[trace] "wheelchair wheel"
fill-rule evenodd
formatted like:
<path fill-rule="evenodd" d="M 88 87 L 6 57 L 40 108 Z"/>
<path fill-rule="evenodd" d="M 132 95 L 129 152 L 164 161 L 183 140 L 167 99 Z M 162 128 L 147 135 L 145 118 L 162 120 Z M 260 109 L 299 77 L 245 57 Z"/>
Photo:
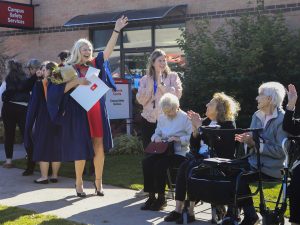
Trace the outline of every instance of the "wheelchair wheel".
<path fill-rule="evenodd" d="M 223 225 L 239 225 L 239 222 L 236 220 L 230 217 L 225 217 L 220 224 Z"/>

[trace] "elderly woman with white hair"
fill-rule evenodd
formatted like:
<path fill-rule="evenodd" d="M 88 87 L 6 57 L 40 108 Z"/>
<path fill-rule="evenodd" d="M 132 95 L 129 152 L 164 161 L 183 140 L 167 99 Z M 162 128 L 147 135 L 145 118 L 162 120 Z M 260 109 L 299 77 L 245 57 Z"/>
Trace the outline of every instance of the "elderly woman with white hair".
<path fill-rule="evenodd" d="M 251 128 L 263 128 L 260 134 L 260 144 L 259 149 L 261 156 L 261 169 L 263 176 L 277 178 L 281 178 L 281 169 L 283 169 L 283 164 L 285 157 L 281 144 L 283 140 L 288 135 L 283 130 L 282 126 L 284 117 L 284 112 L 282 108 L 282 103 L 286 93 L 283 85 L 277 82 L 268 82 L 261 85 L 258 90 L 258 95 L 256 98 L 258 105 L 257 104 L 258 111 L 256 111 L 252 117 Z M 259 219 L 255 211 L 252 198 L 247 198 L 240 201 L 239 204 L 243 208 L 245 217 L 241 224 L 244 225 L 248 225 L 257 224 Z M 245 134 L 236 135 L 236 140 L 243 143 L 247 144 L 247 147 L 254 148 L 255 142 L 253 139 L 252 134 L 248 133 L 243 133 Z M 249 169 L 253 169 L 257 168 L 257 156 L 254 150 L 253 153 L 248 159 Z M 240 194 L 251 194 L 247 181 L 241 183 Z"/>
<path fill-rule="evenodd" d="M 174 141 L 174 154 L 170 155 L 164 154 L 154 154 L 146 157 L 143 161 L 144 191 L 149 193 L 149 197 L 145 203 L 141 208 L 141 210 L 150 210 L 157 211 L 166 206 L 165 193 L 165 188 L 168 168 L 174 166 L 178 167 L 183 162 L 186 160 L 186 154 L 189 150 L 189 142 L 192 131 L 192 124 L 186 113 L 179 108 L 179 100 L 175 95 L 168 93 L 163 95 L 159 103 L 162 110 L 163 114 L 159 116 L 156 130 L 151 139 L 154 142 L 162 142 L 163 139 L 169 142 Z M 156 193 L 158 194 L 156 199 Z"/>

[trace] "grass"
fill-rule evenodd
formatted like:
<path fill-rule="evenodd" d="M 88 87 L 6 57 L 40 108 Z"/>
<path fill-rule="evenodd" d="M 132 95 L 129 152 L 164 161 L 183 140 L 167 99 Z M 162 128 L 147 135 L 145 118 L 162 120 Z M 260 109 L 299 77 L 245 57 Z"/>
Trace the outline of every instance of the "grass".
<path fill-rule="evenodd" d="M 56 225 L 84 225 L 81 223 L 79 223 L 59 218 L 55 216 L 49 215 L 37 214 L 36 212 L 16 207 L 8 207 L 6 206 L 0 205 L 0 224 L 3 225 Z"/>
<path fill-rule="evenodd" d="M 104 168 L 104 172 L 103 183 L 122 187 L 137 190 L 143 189 L 143 182 L 142 167 L 141 162 L 144 155 L 106 155 L 105 163 Z M 60 170 L 59 175 L 65 177 L 75 178 L 74 163 L 63 163 Z M 24 159 L 13 160 L 14 165 L 18 168 L 25 169 L 26 165 L 26 160 Z M 94 176 L 85 175 L 84 178 L 85 180 L 94 181 Z M 86 171 L 88 171 L 90 166 L 90 162 L 87 162 L 86 167 Z M 39 171 L 38 166 L 36 166 L 36 171 Z"/>
<path fill-rule="evenodd" d="M 103 183 L 118 186 L 131 189 L 138 190 L 143 189 L 143 179 L 141 162 L 144 155 L 106 155 L 104 172 Z M 266 184 L 264 187 L 264 192 L 266 199 L 276 201 L 277 196 L 280 189 L 280 185 Z M 60 176 L 74 178 L 74 163 L 63 163 L 60 172 Z M 26 162 L 23 158 L 19 160 L 14 160 L 14 164 L 19 168 L 25 168 Z M 259 205 L 259 195 L 256 195 L 253 199 L 256 207 L 260 206 Z M 93 181 L 95 177 L 86 175 L 84 178 L 86 180 Z M 268 203 L 267 205 L 272 209 L 274 208 L 274 204 Z M 87 172 L 89 167 L 90 162 L 88 162 L 86 166 Z M 286 210 L 286 216 L 289 216 L 289 209 Z M 252 190 L 254 190 L 256 185 L 252 186 Z M 37 172 L 39 167 L 36 167 Z"/>

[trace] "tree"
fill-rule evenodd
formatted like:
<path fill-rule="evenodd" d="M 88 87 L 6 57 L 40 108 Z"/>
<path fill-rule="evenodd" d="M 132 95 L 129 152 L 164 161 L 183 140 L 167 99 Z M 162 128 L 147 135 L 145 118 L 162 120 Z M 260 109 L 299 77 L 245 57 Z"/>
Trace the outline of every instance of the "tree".
<path fill-rule="evenodd" d="M 284 18 L 280 15 L 271 16 L 259 15 L 247 15 L 237 19 L 226 20 L 224 26 L 220 27 L 215 31 L 210 30 L 208 21 L 199 21 L 191 23 L 193 32 L 183 32 L 181 38 L 178 42 L 180 47 L 185 53 L 188 63 L 183 82 L 184 88 L 184 92 L 182 100 L 182 105 L 184 109 L 192 109 L 202 113 L 205 109 L 206 104 L 212 96 L 214 92 L 222 91 L 234 97 L 240 102 L 242 110 L 238 119 L 238 125 L 243 126 L 249 126 L 251 116 L 256 109 L 256 103 L 255 99 L 258 87 L 261 83 L 269 81 L 277 81 L 286 85 L 293 82 L 300 90 L 300 79 L 296 79 L 300 76 L 300 32 L 294 32 L 289 30 L 285 23 Z"/>

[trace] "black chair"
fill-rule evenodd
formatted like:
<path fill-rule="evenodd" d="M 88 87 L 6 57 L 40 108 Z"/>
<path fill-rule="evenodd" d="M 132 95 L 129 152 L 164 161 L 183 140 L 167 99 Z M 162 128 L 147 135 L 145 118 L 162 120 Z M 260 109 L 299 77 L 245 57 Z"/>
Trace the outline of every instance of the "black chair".
<path fill-rule="evenodd" d="M 267 200 L 265 199 L 263 191 L 263 182 L 267 182 L 263 178 L 263 174 L 261 173 L 260 152 L 256 151 L 258 166 L 257 170 L 249 170 L 248 165 L 246 162 L 247 154 L 241 158 L 232 160 L 228 159 L 216 158 L 204 159 L 200 165 L 192 169 L 190 172 L 188 180 L 188 193 L 195 198 L 214 204 L 233 205 L 233 217 L 224 219 L 220 224 L 238 224 L 238 215 L 239 211 L 237 202 L 241 199 L 251 197 L 259 193 L 260 195 L 260 201 L 259 210 L 263 218 L 263 225 L 278 225 L 284 224 L 284 212 L 286 211 L 287 203 L 287 190 L 289 171 L 289 154 L 288 150 L 291 146 L 287 144 L 288 139 L 284 139 L 282 144 L 285 157 L 284 167 L 282 171 L 282 179 L 276 179 L 268 180 L 268 182 L 272 181 L 281 182 L 281 189 L 273 210 L 269 209 L 266 205 Z M 259 149 L 259 134 L 262 129 L 214 129 L 207 127 L 202 127 L 201 130 L 208 136 L 211 143 L 210 146 L 211 155 L 215 156 L 214 142 L 220 138 L 225 133 L 229 133 L 238 134 L 246 132 L 252 132 L 256 144 L 255 149 Z M 240 180 L 246 176 L 253 176 L 258 177 L 257 181 L 257 188 L 251 195 L 243 196 L 238 194 Z M 235 177 L 230 176 L 231 172 L 235 174 Z M 205 194 L 202 194 L 203 190 L 205 190 Z"/>

